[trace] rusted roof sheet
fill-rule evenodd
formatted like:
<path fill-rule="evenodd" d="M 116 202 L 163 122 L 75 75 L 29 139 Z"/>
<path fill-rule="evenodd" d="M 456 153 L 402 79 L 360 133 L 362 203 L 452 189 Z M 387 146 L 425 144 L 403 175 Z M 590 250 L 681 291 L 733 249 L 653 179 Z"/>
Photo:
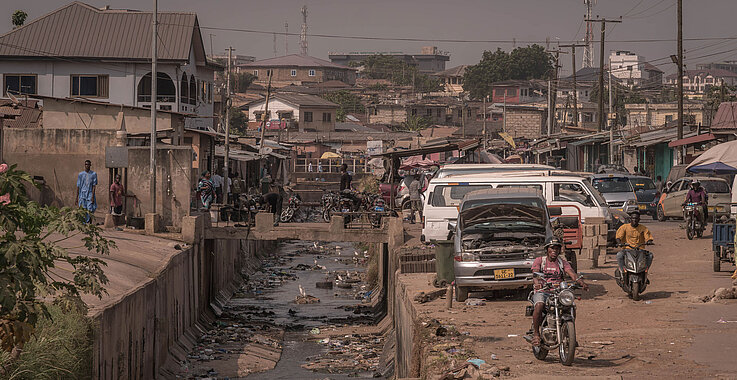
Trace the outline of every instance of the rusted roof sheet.
<path fill-rule="evenodd" d="M 336 64 L 328 61 L 313 57 L 295 54 L 278 57 L 261 60 L 242 65 L 242 67 L 248 68 L 271 67 L 321 67 L 348 70 L 356 70 L 349 67 Z"/>
<path fill-rule="evenodd" d="M 132 10 L 100 9 L 76 1 L 9 32 L 0 37 L 0 57 L 75 57 L 133 60 L 151 60 L 152 13 Z M 163 60 L 188 61 L 195 30 L 199 29 L 196 14 L 190 13 L 159 12 L 159 59 Z M 204 56 L 204 49 L 200 55 Z"/>
<path fill-rule="evenodd" d="M 722 102 L 719 107 L 717 112 L 712 121 L 711 126 L 711 130 L 732 129 L 737 129 L 737 102 Z"/>
<path fill-rule="evenodd" d="M 10 128 L 36 128 L 40 127 L 41 115 L 41 110 L 36 107 L 37 100 L 28 101 L 28 106 L 25 105 L 27 101 L 21 101 L 21 104 L 16 105 L 9 101 L 2 100 L 0 103 L 0 118 L 4 115 L 10 116 L 3 121 L 3 126 Z"/>

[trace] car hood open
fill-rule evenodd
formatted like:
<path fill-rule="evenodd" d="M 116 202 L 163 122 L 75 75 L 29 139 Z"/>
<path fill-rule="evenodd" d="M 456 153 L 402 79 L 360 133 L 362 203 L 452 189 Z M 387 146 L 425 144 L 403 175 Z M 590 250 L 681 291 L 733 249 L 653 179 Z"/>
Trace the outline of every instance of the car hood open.
<path fill-rule="evenodd" d="M 480 205 L 469 209 L 463 210 L 460 214 L 461 228 L 464 229 L 477 224 L 501 221 L 520 221 L 532 223 L 540 225 L 541 231 L 545 231 L 547 213 L 545 209 L 528 205 L 520 204 L 490 204 L 488 205 Z"/>

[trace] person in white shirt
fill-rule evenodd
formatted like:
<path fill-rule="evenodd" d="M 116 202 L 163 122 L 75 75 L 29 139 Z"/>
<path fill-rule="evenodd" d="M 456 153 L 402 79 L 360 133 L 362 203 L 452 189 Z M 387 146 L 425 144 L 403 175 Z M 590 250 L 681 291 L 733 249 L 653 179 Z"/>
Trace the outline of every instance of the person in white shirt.
<path fill-rule="evenodd" d="M 216 172 L 212 175 L 211 180 L 213 183 L 215 191 L 216 198 L 214 203 L 221 203 L 223 199 L 223 177 L 221 176 Z"/>

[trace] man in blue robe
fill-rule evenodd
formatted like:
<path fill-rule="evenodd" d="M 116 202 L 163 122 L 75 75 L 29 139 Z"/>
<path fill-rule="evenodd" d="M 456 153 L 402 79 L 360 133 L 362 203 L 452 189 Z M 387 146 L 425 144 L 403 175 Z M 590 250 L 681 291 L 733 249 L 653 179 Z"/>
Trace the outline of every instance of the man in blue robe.
<path fill-rule="evenodd" d="M 86 160 L 84 165 L 86 169 L 78 174 L 77 185 L 77 202 L 78 206 L 87 210 L 88 212 L 86 219 L 86 223 L 90 223 L 92 220 L 92 215 L 97 208 L 95 190 L 98 183 L 97 173 L 91 170 L 91 160 Z"/>

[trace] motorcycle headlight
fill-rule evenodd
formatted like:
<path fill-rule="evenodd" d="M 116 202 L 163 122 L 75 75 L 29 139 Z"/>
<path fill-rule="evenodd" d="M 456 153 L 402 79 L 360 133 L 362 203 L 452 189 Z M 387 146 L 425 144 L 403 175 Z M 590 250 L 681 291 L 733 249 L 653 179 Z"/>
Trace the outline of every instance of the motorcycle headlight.
<path fill-rule="evenodd" d="M 627 260 L 625 263 L 625 265 L 626 269 L 630 270 L 635 271 L 635 268 L 634 261 L 630 260 Z"/>
<path fill-rule="evenodd" d="M 558 297 L 561 304 L 565 306 L 569 306 L 573 305 L 574 301 L 575 298 L 573 293 L 569 290 L 565 290 L 560 292 Z"/>

